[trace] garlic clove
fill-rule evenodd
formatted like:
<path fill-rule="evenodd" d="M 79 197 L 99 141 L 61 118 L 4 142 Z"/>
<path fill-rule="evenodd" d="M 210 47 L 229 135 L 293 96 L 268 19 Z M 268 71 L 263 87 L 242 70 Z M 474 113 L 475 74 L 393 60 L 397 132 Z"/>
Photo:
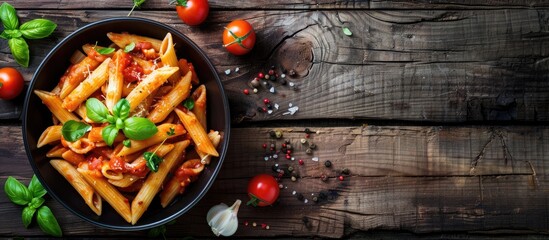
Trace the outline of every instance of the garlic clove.
<path fill-rule="evenodd" d="M 221 235 L 225 236 L 229 236 L 233 235 L 236 231 L 238 227 L 238 221 L 237 214 L 242 200 L 237 199 L 234 204 L 230 207 L 223 203 L 214 206 L 208 211 L 207 215 L 207 219 L 208 223 L 211 228 L 213 233 L 217 236 Z"/>

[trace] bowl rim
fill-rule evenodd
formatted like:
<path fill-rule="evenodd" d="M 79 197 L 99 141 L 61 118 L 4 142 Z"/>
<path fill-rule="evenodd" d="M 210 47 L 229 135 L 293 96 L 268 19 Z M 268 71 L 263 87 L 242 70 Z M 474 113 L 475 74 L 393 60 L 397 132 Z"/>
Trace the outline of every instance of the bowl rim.
<path fill-rule="evenodd" d="M 22 117 L 22 129 L 23 141 L 27 157 L 34 173 L 40 182 L 52 197 L 66 209 L 77 216 L 94 225 L 111 230 L 127 231 L 146 230 L 169 222 L 179 217 L 187 212 L 201 200 L 211 187 L 221 169 L 228 150 L 230 131 L 230 109 L 228 99 L 223 84 L 215 67 L 204 51 L 193 41 L 185 35 L 176 29 L 164 23 L 149 19 L 137 17 L 112 17 L 89 23 L 77 29 L 68 35 L 51 49 L 46 56 L 37 67 L 28 86 L 24 102 Z M 42 177 L 31 153 L 31 149 L 28 142 L 27 135 L 27 126 L 28 122 L 27 115 L 29 108 L 29 102 L 33 92 L 36 81 L 36 77 L 40 74 L 46 64 L 50 59 L 63 45 L 74 37 L 89 29 L 98 25 L 107 24 L 118 21 L 122 21 L 146 23 L 154 25 L 165 30 L 181 38 L 203 58 L 204 58 L 208 68 L 214 72 L 214 80 L 219 88 L 220 95 L 223 105 L 226 120 L 224 124 L 223 141 L 220 151 L 220 155 L 217 160 L 219 162 L 217 167 L 213 169 L 211 176 L 206 183 L 204 188 L 199 191 L 199 194 L 192 199 L 189 204 L 167 217 L 158 221 L 147 224 L 139 225 L 129 225 L 125 226 L 106 224 L 87 217 L 81 213 L 70 207 L 56 194 L 50 188 Z"/>

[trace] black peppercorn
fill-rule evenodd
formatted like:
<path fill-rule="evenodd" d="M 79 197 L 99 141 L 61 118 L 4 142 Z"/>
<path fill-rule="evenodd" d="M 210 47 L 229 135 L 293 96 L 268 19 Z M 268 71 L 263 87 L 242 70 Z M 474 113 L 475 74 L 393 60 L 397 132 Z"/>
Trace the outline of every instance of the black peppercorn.
<path fill-rule="evenodd" d="M 342 174 L 349 175 L 350 174 L 350 170 L 348 168 L 344 168 L 342 171 Z"/>
<path fill-rule="evenodd" d="M 273 130 L 269 131 L 269 133 L 270 137 L 275 138 L 276 136 L 275 132 L 276 131 Z"/>
<path fill-rule="evenodd" d="M 326 160 L 324 164 L 326 168 L 327 166 L 328 168 L 332 166 L 332 164 L 330 160 L 327 160 L 327 162 Z"/>
<path fill-rule="evenodd" d="M 301 201 L 305 199 L 304 198 L 303 194 L 299 193 L 298 195 L 297 193 L 297 199 Z"/>

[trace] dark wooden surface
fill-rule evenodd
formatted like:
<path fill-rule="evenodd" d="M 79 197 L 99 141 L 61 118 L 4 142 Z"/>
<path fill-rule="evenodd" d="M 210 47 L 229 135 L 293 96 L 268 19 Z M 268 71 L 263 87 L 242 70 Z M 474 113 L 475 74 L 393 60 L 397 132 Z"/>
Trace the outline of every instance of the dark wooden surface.
<path fill-rule="evenodd" d="M 549 233 L 549 129 L 547 125 L 549 118 L 549 4 L 545 1 L 271 1 L 210 1 L 212 9 L 206 23 L 199 27 L 188 27 L 178 19 L 173 8 L 161 0 L 150 0 L 132 15 L 152 19 L 171 25 L 191 38 L 207 53 L 221 76 L 230 100 L 233 125 L 229 151 L 221 172 L 213 187 L 198 205 L 168 228 L 167 236 L 177 238 L 188 236 L 208 238 L 213 237 L 204 218 L 209 207 L 222 202 L 229 204 L 236 199 L 246 199 L 246 183 L 254 174 L 269 172 L 274 163 L 294 165 L 300 173 L 297 182 L 284 177 L 280 200 L 276 206 L 265 208 L 241 207 L 239 220 L 268 224 L 270 229 L 240 225 L 235 238 L 296 237 L 362 238 L 381 239 L 546 238 Z M 21 21 L 41 17 L 55 21 L 59 27 L 49 39 L 31 41 L 31 62 L 28 69 L 17 66 L 9 52 L 6 41 L 0 40 L 0 66 L 16 66 L 29 82 L 38 65 L 54 45 L 79 27 L 101 19 L 125 16 L 131 7 L 131 1 L 8 1 L 17 8 Z M 20 120 L 22 99 L 0 103 L 0 156 L 0 185 L 9 175 L 28 182 L 32 174 L 22 143 Z M 257 31 L 258 42 L 251 54 L 243 57 L 231 56 L 221 46 L 220 32 L 227 23 L 236 18 L 248 19 Z M 46 202 L 56 214 L 67 237 L 146 237 L 146 231 L 118 232 L 95 227 L 73 215 L 49 197 Z M 21 208 L 9 202 L 4 194 L 0 194 L 0 237 L 44 237 L 37 225 L 25 230 L 20 219 Z M 276 84 L 276 95 L 261 89 L 260 94 L 247 96 L 241 93 L 256 73 L 272 66 L 297 73 L 286 78 L 295 83 L 299 90 Z M 306 160 L 302 167 L 288 160 L 264 161 L 261 144 L 271 141 L 268 131 L 279 130 L 296 146 L 295 156 Z M 310 140 L 319 145 L 313 156 L 306 155 L 299 141 L 305 135 L 304 128 L 314 130 Z M 256 108 L 266 96 L 282 107 L 271 114 L 257 113 Z M 295 115 L 283 115 L 290 103 L 300 108 Z M 352 170 L 342 183 L 336 179 L 344 167 Z M 315 204 L 311 198 L 323 192 L 328 199 Z M 348 27 L 354 34 L 350 37 L 342 34 L 342 27 Z M 334 166 L 329 170 L 322 165 L 325 160 L 331 160 Z M 299 201 L 293 191 L 304 196 L 309 202 Z M 319 179 L 323 173 L 330 177 L 327 183 Z M 302 218 L 308 217 L 310 225 L 303 224 Z M 232 69 L 233 73 L 225 75 L 225 69 Z"/>

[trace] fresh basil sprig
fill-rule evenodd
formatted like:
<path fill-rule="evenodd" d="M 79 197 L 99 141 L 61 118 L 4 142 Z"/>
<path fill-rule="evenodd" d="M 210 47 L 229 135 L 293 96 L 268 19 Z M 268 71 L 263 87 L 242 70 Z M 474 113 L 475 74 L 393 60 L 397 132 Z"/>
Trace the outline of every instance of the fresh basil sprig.
<path fill-rule="evenodd" d="M 194 99 L 189 97 L 188 99 L 187 97 L 187 99 L 183 101 L 182 105 L 188 109 L 188 110 L 192 110 L 193 109 L 195 104 Z"/>
<path fill-rule="evenodd" d="M 19 26 L 19 21 L 14 7 L 5 2 L 0 7 L 0 19 L 4 27 L 4 31 L 0 34 L 0 38 L 8 40 L 8 44 L 13 55 L 17 63 L 25 67 L 28 67 L 30 57 L 29 48 L 24 38 L 29 39 L 40 39 L 48 36 L 56 29 L 57 25 L 51 21 L 46 19 L 36 19 L 26 22 Z"/>
<path fill-rule="evenodd" d="M 46 233 L 53 236 L 58 237 L 62 237 L 62 231 L 55 217 L 52 212 L 47 206 L 43 205 L 45 201 L 42 197 L 47 193 L 36 177 L 35 174 L 27 187 L 11 176 L 8 177 L 4 185 L 4 191 L 10 200 L 14 203 L 20 205 L 26 205 L 22 212 L 22 221 L 25 227 L 28 228 L 32 222 L 35 214 L 36 216 L 37 222 L 41 230 Z"/>
<path fill-rule="evenodd" d="M 138 8 L 142 6 L 141 5 L 147 0 L 133 0 L 133 4 L 134 3 L 132 8 L 130 12 L 129 12 L 127 16 L 130 16 L 136 7 Z"/>
<path fill-rule="evenodd" d="M 163 160 L 160 156 L 156 155 L 157 150 L 162 146 L 169 137 L 175 135 L 175 130 L 174 128 L 170 128 L 168 132 L 166 132 L 166 136 L 159 146 L 152 152 L 144 152 L 143 156 L 146 161 L 146 165 L 151 171 L 156 172 L 158 171 L 158 167 L 159 165 Z"/>
<path fill-rule="evenodd" d="M 73 120 L 66 121 L 63 125 L 61 130 L 63 138 L 67 141 L 72 142 L 76 141 L 86 134 L 86 133 L 92 129 L 92 127 L 82 122 L 77 121 Z"/>

